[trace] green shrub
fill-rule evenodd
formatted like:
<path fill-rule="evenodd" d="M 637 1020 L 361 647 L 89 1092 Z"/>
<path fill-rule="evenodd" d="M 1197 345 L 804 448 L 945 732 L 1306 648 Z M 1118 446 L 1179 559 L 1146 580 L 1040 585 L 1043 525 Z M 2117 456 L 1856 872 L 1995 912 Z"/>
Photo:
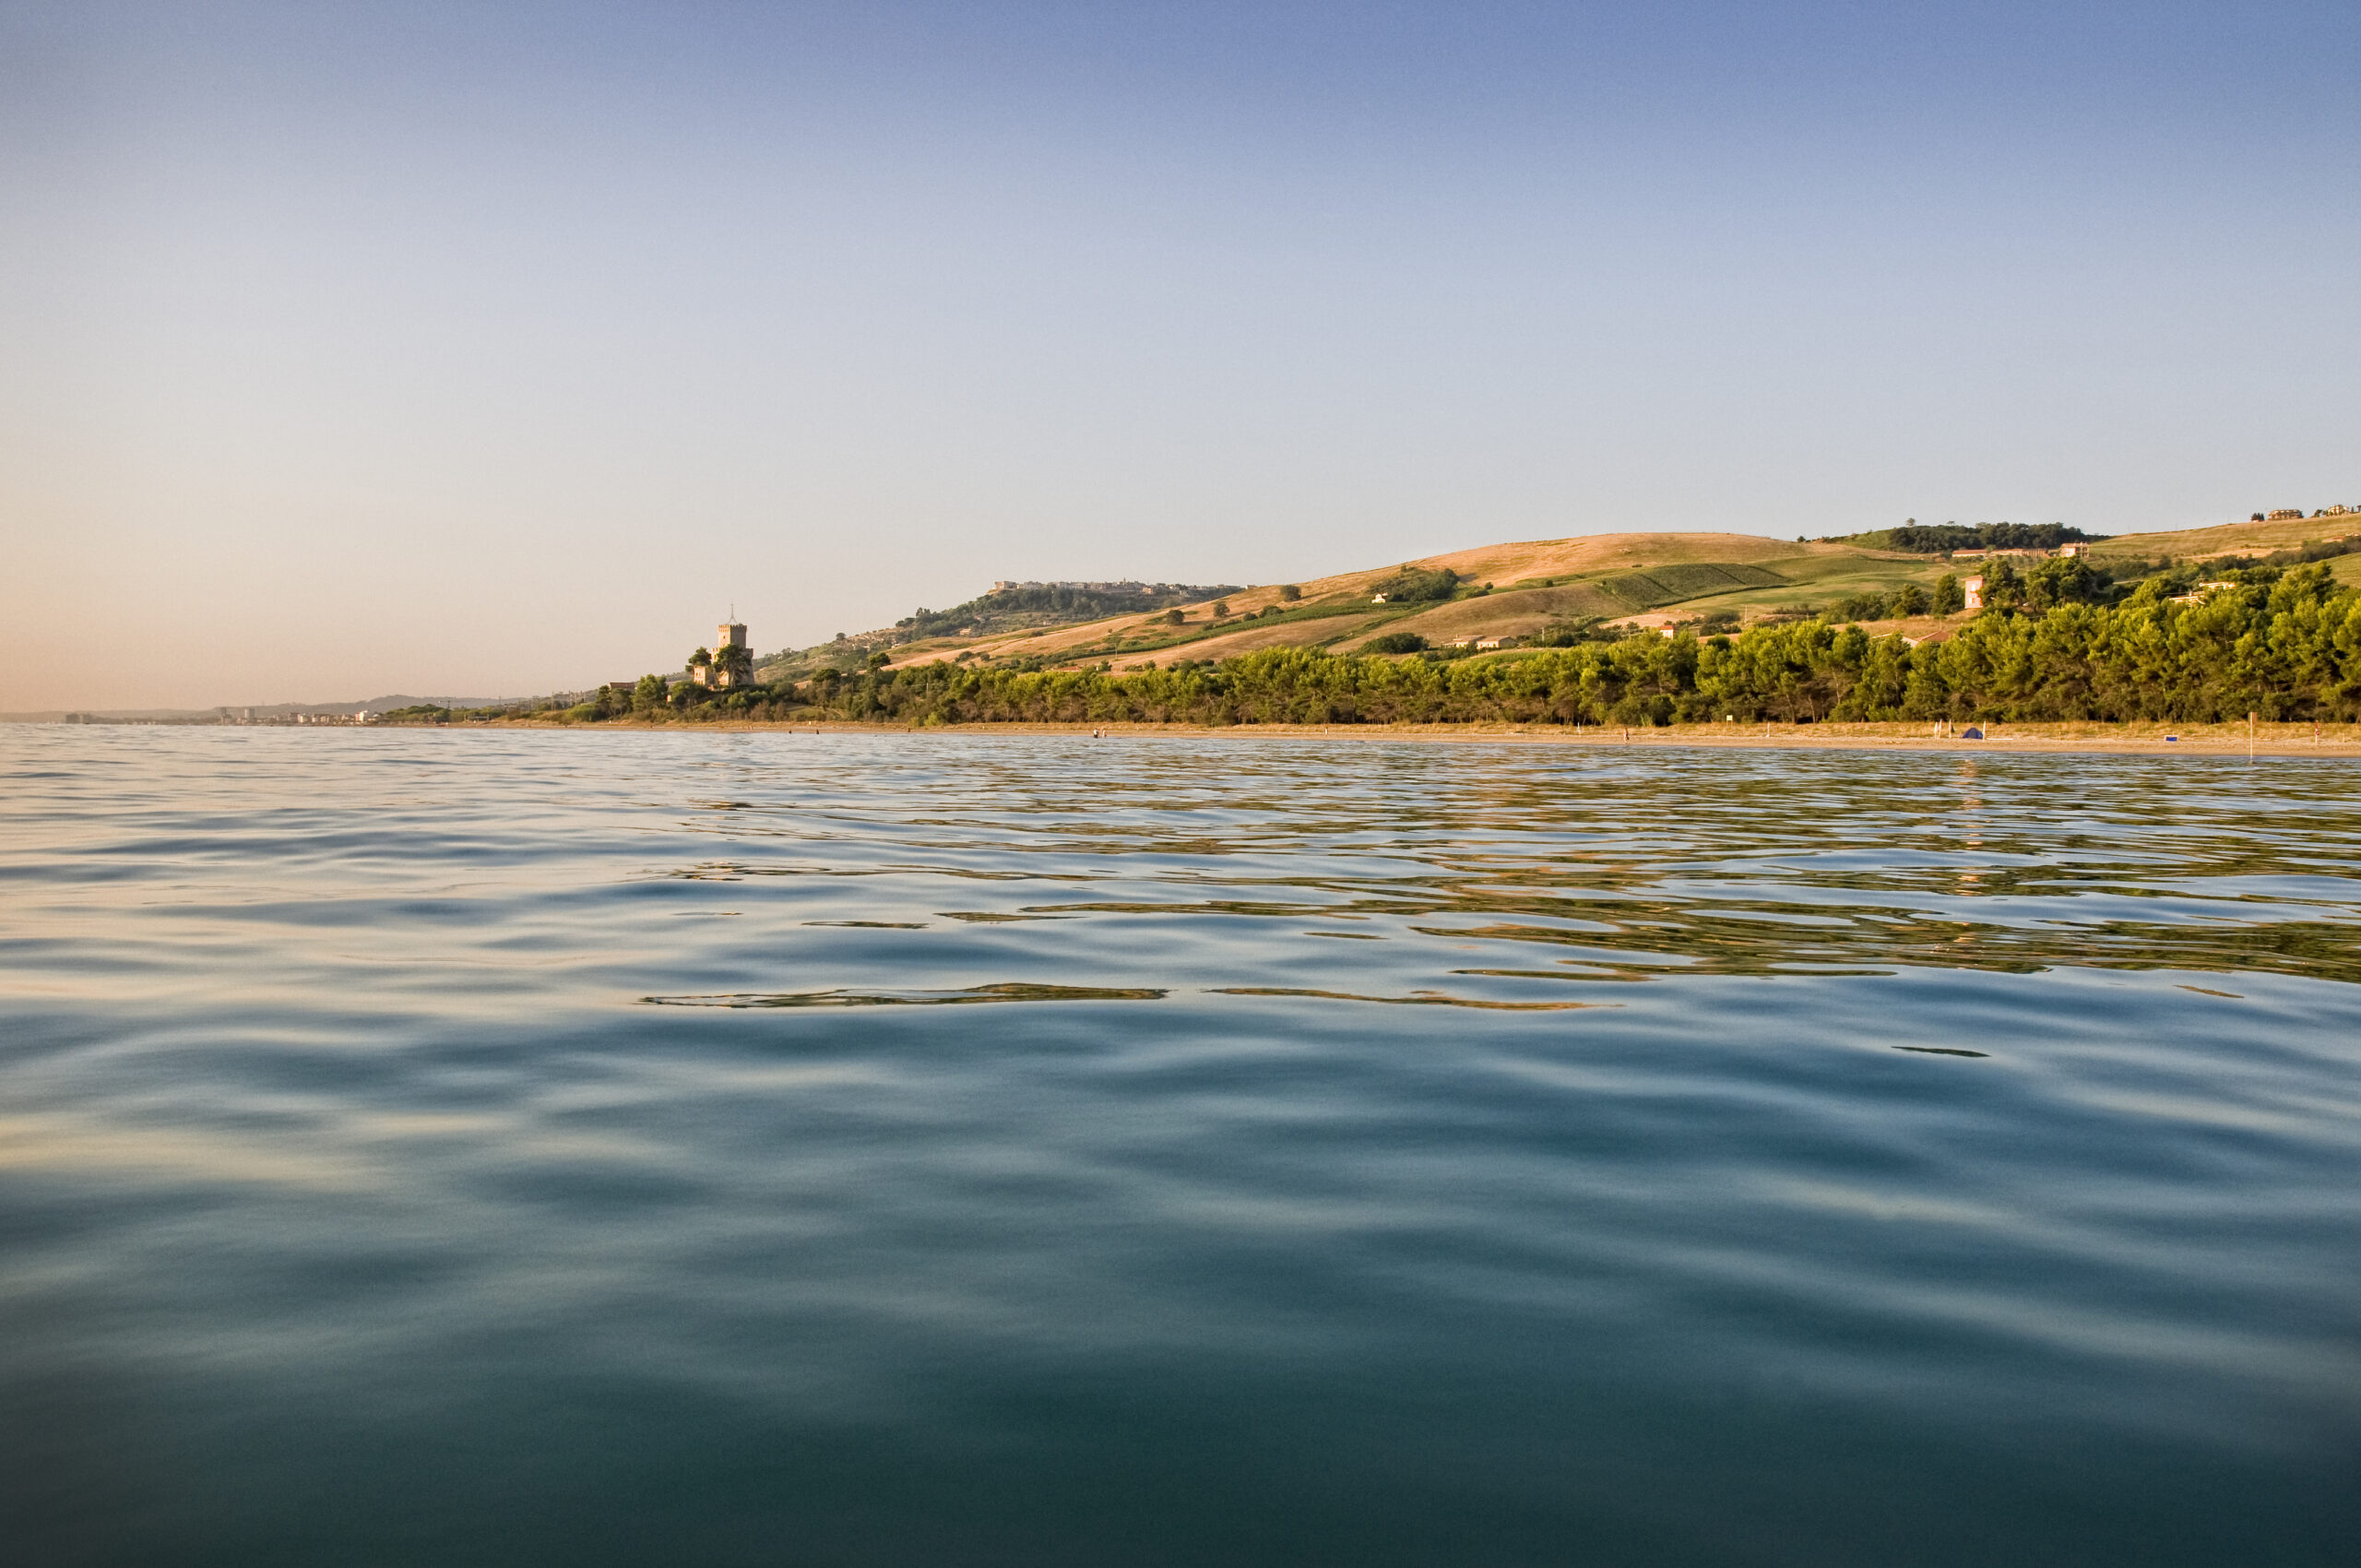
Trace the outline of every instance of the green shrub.
<path fill-rule="evenodd" d="M 1395 573 L 1370 585 L 1370 593 L 1373 596 L 1382 596 L 1391 602 L 1421 602 L 1446 600 L 1452 597 L 1459 582 L 1458 574 L 1447 568 L 1429 569 L 1406 565 Z"/>
<path fill-rule="evenodd" d="M 1832 624 L 1881 619 L 1885 614 L 1886 601 L 1884 596 L 1875 593 L 1862 593 L 1847 596 L 1830 604 L 1824 617 Z"/>

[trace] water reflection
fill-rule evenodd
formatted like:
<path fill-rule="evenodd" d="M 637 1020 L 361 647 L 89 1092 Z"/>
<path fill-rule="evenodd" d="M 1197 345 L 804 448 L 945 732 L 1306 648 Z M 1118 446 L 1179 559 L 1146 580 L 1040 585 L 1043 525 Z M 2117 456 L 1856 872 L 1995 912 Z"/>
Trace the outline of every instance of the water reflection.
<path fill-rule="evenodd" d="M 733 993 L 715 995 L 646 996 L 639 1000 L 653 1005 L 739 1008 L 925 1006 L 1020 1002 L 1092 1002 L 1159 1000 L 1168 993 L 1161 989 L 1126 989 L 1020 982 L 1000 982 L 951 991 L 858 992 L 839 989 L 789 993 Z"/>
<path fill-rule="evenodd" d="M 2341 762 L 2251 771 L 2199 758 L 1938 757 L 1215 740 L 0 730 L 0 1510 L 13 1551 L 36 1562 L 1425 1562 L 2343 1564 L 2361 1523 L 2349 1459 L 2360 1448 L 2361 790 Z"/>

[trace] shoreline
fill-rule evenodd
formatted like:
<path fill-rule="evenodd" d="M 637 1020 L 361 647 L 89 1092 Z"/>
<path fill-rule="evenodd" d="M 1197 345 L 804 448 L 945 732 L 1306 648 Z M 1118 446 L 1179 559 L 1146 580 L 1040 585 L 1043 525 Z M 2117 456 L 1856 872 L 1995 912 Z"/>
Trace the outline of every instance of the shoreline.
<path fill-rule="evenodd" d="M 2250 742 L 2246 724 L 2118 725 L 2075 721 L 1986 724 L 1984 741 L 1933 735 L 1928 722 L 1781 724 L 1684 724 L 1657 729 L 1489 722 L 1397 724 L 1239 724 L 1219 726 L 1123 721 L 1011 721 L 925 725 L 837 720 L 653 722 L 611 719 L 593 724 L 514 719 L 447 726 L 384 726 L 387 728 L 524 729 L 642 733 L 683 732 L 965 736 L 1014 734 L 1120 738 L 1281 739 L 1633 747 L 1874 751 L 1975 754 L 1979 753 L 2135 754 L 2296 758 L 2361 757 L 2361 725 L 2322 725 L 2289 723 L 2259 725 Z"/>

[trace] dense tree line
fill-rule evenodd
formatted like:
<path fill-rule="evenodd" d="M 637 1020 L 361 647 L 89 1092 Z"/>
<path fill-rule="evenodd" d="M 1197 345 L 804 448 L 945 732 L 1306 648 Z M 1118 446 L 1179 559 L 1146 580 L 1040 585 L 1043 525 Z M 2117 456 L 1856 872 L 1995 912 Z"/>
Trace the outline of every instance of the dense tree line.
<path fill-rule="evenodd" d="M 1104 671 L 1028 672 L 941 663 L 896 670 L 822 671 L 807 681 L 688 698 L 684 718 L 818 718 L 905 723 L 1001 721 L 1138 721 L 1216 724 L 1506 721 L 1645 725 L 1726 719 L 1781 721 L 1972 719 L 2222 721 L 2256 710 L 2271 719 L 2361 719 L 2361 591 L 2339 588 L 2324 565 L 2244 568 L 2194 602 L 2177 602 L 2183 576 L 2154 576 L 2115 605 L 2048 595 L 2031 576 L 2000 585 L 2004 599 L 1940 641 L 1916 645 L 1825 619 L 1762 626 L 1734 636 L 1636 636 L 1477 659 L 1341 657 L 1299 647 L 1266 649 L 1223 661 L 1118 674 Z"/>
<path fill-rule="evenodd" d="M 2054 550 L 2062 542 L 2095 540 L 2106 537 L 2088 534 L 2078 529 L 2057 524 L 1980 523 L 1974 525 L 1952 523 L 1921 525 L 1913 522 L 1893 529 L 1846 536 L 1835 541 L 1921 553 L 1943 553 L 1961 549 L 2023 549 Z"/>

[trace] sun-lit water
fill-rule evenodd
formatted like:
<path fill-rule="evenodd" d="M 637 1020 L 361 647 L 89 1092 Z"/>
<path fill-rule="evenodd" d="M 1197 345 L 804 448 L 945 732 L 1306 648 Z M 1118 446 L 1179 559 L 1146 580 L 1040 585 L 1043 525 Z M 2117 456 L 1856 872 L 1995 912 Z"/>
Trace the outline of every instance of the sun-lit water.
<path fill-rule="evenodd" d="M 0 730 L 0 1526 L 27 1563 L 2346 1563 L 2361 1547 L 2361 775 L 2348 764 L 1154 739 L 6 729 Z"/>

